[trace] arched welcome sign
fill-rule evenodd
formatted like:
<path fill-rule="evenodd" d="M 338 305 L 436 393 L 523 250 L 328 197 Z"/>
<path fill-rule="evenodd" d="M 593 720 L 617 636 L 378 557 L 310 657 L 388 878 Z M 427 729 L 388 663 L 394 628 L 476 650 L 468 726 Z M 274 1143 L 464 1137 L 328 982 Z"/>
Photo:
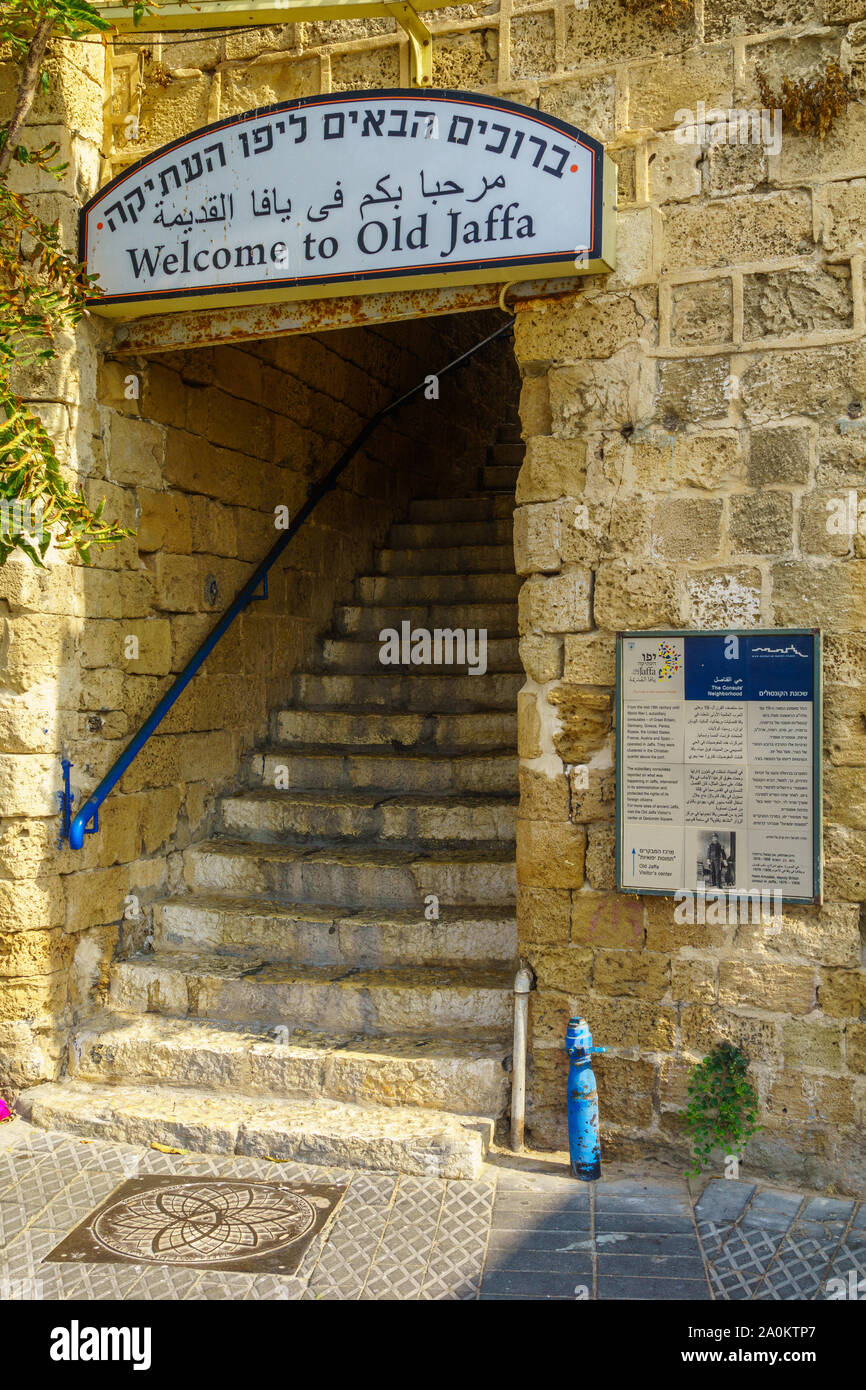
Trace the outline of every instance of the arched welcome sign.
<path fill-rule="evenodd" d="M 455 91 L 396 90 L 347 93 L 289 101 L 224 120 L 165 146 L 118 175 L 87 204 L 81 213 L 81 257 L 103 292 L 91 305 L 99 313 L 127 316 L 156 311 L 373 291 L 523 279 L 613 269 L 615 168 L 597 141 L 557 118 L 500 99 Z"/>

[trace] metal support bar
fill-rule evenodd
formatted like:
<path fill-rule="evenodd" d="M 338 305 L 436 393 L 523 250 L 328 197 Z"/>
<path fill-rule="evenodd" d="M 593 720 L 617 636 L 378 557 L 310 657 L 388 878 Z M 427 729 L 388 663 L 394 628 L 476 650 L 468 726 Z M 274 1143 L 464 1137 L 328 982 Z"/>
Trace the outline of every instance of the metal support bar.
<path fill-rule="evenodd" d="M 72 794 L 69 785 L 67 760 L 62 760 L 66 791 L 59 793 L 63 812 L 60 839 L 66 838 L 71 848 L 82 849 L 84 835 L 98 830 L 98 810 L 107 795 L 120 780 L 132 762 L 234 620 L 253 600 L 266 597 L 267 574 L 318 503 L 334 486 L 345 469 L 380 423 L 426 389 L 430 377 L 426 377 L 374 415 L 361 430 L 321 480 L 311 488 L 307 498 L 283 534 L 267 554 L 211 632 L 175 680 L 136 735 L 71 820 Z M 511 331 L 515 319 L 509 318 L 504 324 L 445 365 L 436 375 L 440 378 L 450 373 L 481 350 Z"/>
<path fill-rule="evenodd" d="M 410 85 L 419 88 L 432 86 L 432 35 L 411 4 L 407 3 L 392 4 L 387 2 L 386 7 L 406 34 L 409 40 L 410 58 Z"/>

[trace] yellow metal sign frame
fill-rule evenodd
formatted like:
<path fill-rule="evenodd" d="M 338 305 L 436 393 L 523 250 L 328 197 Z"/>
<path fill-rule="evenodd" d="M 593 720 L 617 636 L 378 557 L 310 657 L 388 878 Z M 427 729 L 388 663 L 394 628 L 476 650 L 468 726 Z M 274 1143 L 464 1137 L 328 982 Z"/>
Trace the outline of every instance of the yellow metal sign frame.
<path fill-rule="evenodd" d="M 409 39 L 411 86 L 422 88 L 432 86 L 432 35 L 412 5 L 405 0 L 390 4 L 383 0 L 284 0 L 198 0 L 193 4 L 183 0 L 168 0 L 135 24 L 131 6 L 94 0 L 95 9 L 119 31 L 140 33 L 272 25 L 358 18 L 394 17 Z M 454 0 L 424 0 L 424 10 L 433 10 L 452 4 Z"/>

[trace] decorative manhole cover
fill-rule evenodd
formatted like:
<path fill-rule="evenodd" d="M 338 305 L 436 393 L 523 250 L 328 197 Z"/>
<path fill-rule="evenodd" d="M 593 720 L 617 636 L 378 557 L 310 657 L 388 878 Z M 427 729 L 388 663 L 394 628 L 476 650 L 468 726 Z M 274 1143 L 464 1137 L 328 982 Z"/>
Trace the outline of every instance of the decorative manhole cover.
<path fill-rule="evenodd" d="M 188 1179 L 162 1176 L 132 1179 L 123 1184 L 68 1235 L 46 1259 L 51 1262 L 121 1262 L 269 1273 L 294 1273 L 313 1236 L 323 1227 L 344 1192 L 342 1187 L 212 1178 Z"/>

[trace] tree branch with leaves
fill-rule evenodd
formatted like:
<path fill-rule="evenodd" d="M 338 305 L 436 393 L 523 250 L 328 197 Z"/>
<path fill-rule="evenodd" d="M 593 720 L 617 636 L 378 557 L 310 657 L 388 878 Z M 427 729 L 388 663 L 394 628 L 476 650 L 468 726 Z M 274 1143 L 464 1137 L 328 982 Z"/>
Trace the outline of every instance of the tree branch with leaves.
<path fill-rule="evenodd" d="M 21 70 L 11 121 L 0 133 L 0 566 L 17 548 L 41 566 L 52 539 L 59 548 L 74 549 L 85 564 L 91 561 L 91 547 L 115 544 L 131 533 L 117 522 L 103 520 L 104 501 L 94 509 L 66 481 L 51 436 L 36 411 L 27 404 L 14 387 L 15 376 L 57 356 L 56 334 L 73 329 L 87 312 L 87 301 L 100 293 L 94 279 L 62 243 L 59 221 L 46 222 L 29 206 L 27 197 L 8 186 L 13 165 L 32 167 L 61 180 L 68 166 L 58 161 L 60 146 L 52 141 L 34 151 L 21 141 L 38 92 L 49 88 L 49 74 L 43 66 L 52 37 L 74 39 L 106 31 L 111 26 L 87 0 L 0 0 L 0 43 Z M 150 7 L 138 0 L 132 6 L 136 22 Z"/>

